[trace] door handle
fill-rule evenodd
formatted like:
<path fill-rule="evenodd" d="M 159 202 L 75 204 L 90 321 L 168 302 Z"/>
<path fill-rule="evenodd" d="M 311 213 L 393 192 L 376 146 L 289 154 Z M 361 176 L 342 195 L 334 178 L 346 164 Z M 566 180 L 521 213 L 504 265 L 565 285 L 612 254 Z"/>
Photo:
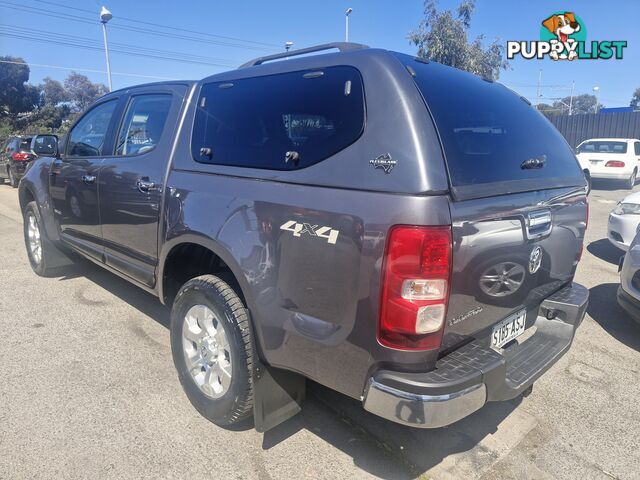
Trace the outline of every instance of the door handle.
<path fill-rule="evenodd" d="M 96 176 L 94 175 L 90 175 L 86 174 L 82 176 L 82 180 L 86 185 L 90 185 L 96 182 Z"/>
<path fill-rule="evenodd" d="M 141 179 L 137 179 L 136 185 L 138 189 L 141 193 L 148 193 L 152 191 L 156 191 L 160 190 L 160 187 L 153 182 L 147 181 Z"/>

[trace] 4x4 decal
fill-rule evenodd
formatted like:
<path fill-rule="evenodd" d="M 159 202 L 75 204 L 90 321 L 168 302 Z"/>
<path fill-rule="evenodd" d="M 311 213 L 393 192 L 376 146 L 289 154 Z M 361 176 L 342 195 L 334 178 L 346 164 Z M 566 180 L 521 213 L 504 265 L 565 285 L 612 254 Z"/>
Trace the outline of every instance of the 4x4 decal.
<path fill-rule="evenodd" d="M 299 237 L 303 234 L 308 234 L 308 235 L 321 238 L 326 239 L 329 244 L 336 244 L 340 231 L 327 226 L 320 227 L 317 225 L 312 225 L 308 223 L 299 223 L 294 220 L 290 220 L 279 227 L 283 230 L 292 232 L 295 237 Z"/>

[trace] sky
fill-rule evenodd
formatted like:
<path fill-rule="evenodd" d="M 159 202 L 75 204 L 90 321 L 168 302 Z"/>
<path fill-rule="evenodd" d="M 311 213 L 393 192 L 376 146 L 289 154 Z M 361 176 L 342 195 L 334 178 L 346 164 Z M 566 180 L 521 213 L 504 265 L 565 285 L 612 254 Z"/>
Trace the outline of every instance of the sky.
<path fill-rule="evenodd" d="M 0 55 L 19 56 L 32 65 L 30 83 L 37 83 L 48 76 L 61 81 L 73 69 L 88 76 L 93 81 L 107 83 L 102 33 L 98 17 L 101 5 L 105 5 L 114 15 L 107 27 L 111 49 L 111 65 L 114 89 L 167 78 L 196 79 L 234 68 L 252 58 L 282 51 L 286 41 L 293 41 L 294 49 L 332 41 L 343 41 L 345 34 L 345 9 L 353 8 L 349 21 L 349 40 L 377 47 L 413 54 L 417 51 L 407 40 L 408 33 L 417 27 L 423 15 L 423 0 L 281 0 L 238 0 L 231 2 L 216 0 L 0 0 Z M 609 107 L 628 105 L 634 90 L 640 86 L 640 0 L 619 0 L 607 2 L 587 0 L 565 2 L 512 0 L 478 0 L 470 31 L 470 39 L 483 34 L 488 41 L 497 38 L 504 46 L 508 40 L 538 40 L 541 21 L 557 10 L 574 11 L 585 22 L 588 40 L 628 40 L 623 60 L 597 60 L 563 61 L 514 59 L 500 77 L 500 81 L 535 102 L 540 69 L 542 73 L 540 102 L 552 103 L 554 98 L 568 96 L 575 81 L 575 94 L 592 93 L 594 85 L 600 86 L 599 101 Z M 440 0 L 439 8 L 455 9 L 460 0 Z M 189 63 L 166 59 L 187 59 Z"/>

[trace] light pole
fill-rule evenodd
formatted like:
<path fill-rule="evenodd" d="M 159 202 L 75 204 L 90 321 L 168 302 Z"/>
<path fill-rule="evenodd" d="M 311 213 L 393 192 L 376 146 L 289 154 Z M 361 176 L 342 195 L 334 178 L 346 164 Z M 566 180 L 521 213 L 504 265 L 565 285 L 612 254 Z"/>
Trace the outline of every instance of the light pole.
<path fill-rule="evenodd" d="M 352 12 L 353 10 L 352 8 L 348 8 L 345 13 L 345 42 L 349 42 L 349 16 Z"/>
<path fill-rule="evenodd" d="M 596 85 L 596 86 L 593 87 L 593 91 L 595 92 L 596 102 L 595 109 L 595 113 L 598 114 L 599 112 L 599 95 L 600 87 Z"/>
<path fill-rule="evenodd" d="M 286 41 L 285 44 L 285 49 L 287 53 L 293 45 L 293 42 L 291 41 Z"/>
<path fill-rule="evenodd" d="M 100 19 L 102 24 L 103 30 L 104 45 L 105 51 L 107 69 L 108 83 L 109 91 L 112 92 L 112 83 L 109 54 L 108 45 L 107 33 L 106 26 L 107 22 L 111 20 L 113 17 L 112 13 L 103 5 L 100 12 Z"/>

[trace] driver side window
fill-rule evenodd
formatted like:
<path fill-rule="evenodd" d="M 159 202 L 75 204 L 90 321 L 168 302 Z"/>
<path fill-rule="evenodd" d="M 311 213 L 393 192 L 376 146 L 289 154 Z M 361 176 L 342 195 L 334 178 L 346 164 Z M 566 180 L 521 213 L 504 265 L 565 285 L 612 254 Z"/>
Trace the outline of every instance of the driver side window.
<path fill-rule="evenodd" d="M 69 141 L 67 151 L 67 156 L 72 157 L 93 157 L 103 155 L 102 151 L 109 126 L 118 101 L 113 99 L 95 107 L 84 115 L 69 134 Z"/>

